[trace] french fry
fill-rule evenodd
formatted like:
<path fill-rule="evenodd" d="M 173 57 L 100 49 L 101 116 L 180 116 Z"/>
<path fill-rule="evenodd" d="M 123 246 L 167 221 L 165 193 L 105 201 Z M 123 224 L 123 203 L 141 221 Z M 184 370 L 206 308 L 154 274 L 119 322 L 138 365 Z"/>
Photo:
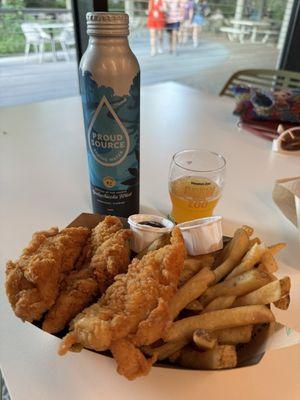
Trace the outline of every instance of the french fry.
<path fill-rule="evenodd" d="M 280 251 L 284 248 L 286 247 L 286 243 L 277 243 L 277 244 L 269 246 L 268 248 L 273 255 L 274 255 Z"/>
<path fill-rule="evenodd" d="M 208 288 L 205 292 L 199 299 L 200 303 L 205 306 L 217 297 L 224 296 L 239 296 L 244 295 L 265 285 L 271 281 L 270 275 L 264 272 L 253 269 L 245 272 L 242 274 L 229 279 Z"/>
<path fill-rule="evenodd" d="M 232 239 L 226 243 L 221 251 L 219 251 L 216 257 L 214 262 L 213 269 L 214 269 L 222 264 L 227 257 L 228 259 L 228 255 L 232 245 Z M 252 235 L 253 231 L 253 229 L 252 228 L 245 225 L 241 228 L 247 234 L 248 238 Z M 252 247 L 255 243 L 259 244 L 261 243 L 260 238 L 256 237 L 257 238 L 249 239 L 249 243 L 248 248 Z M 251 235 L 248 234 L 252 233 L 251 234 Z"/>
<path fill-rule="evenodd" d="M 204 293 L 210 283 L 214 281 L 215 277 L 215 273 L 206 267 L 202 269 L 182 286 L 178 290 L 175 295 L 172 299 L 170 306 L 170 310 L 171 318 L 174 320 L 183 308 L 192 301 L 196 299 L 203 293 Z"/>
<path fill-rule="evenodd" d="M 254 238 L 249 240 L 249 248 L 250 248 L 255 244 L 261 244 L 261 240 L 257 237 Z"/>
<path fill-rule="evenodd" d="M 194 331 L 198 329 L 205 329 L 211 331 L 240 326 L 271 322 L 275 321 L 274 316 L 270 309 L 263 305 L 252 305 L 250 306 L 239 307 L 223 310 L 213 311 L 179 320 L 173 323 L 167 332 L 165 340 L 168 342 L 182 340 L 186 339 L 191 340 Z"/>
<path fill-rule="evenodd" d="M 238 264 L 243 257 L 247 251 L 249 246 L 249 239 L 244 229 L 238 229 L 235 233 L 233 238 L 229 246 L 227 257 L 223 263 L 216 268 L 214 270 L 216 276 L 215 283 L 219 282 L 223 278 L 232 271 L 234 267 Z"/>
<path fill-rule="evenodd" d="M 246 254 L 243 258 L 240 264 L 235 267 L 226 277 L 225 280 L 227 280 L 233 277 L 241 274 L 249 270 L 254 267 L 254 265 L 258 263 L 262 258 L 266 250 L 266 246 L 262 243 L 263 244 L 257 244 L 255 243 Z"/>
<path fill-rule="evenodd" d="M 217 310 L 230 308 L 234 302 L 236 298 L 236 296 L 220 296 L 211 301 L 203 310 L 202 312 L 214 311 Z M 202 304 L 198 301 L 200 305 Z"/>
<path fill-rule="evenodd" d="M 228 256 L 231 246 L 232 239 L 230 239 L 218 253 L 215 258 L 213 265 L 213 269 L 214 269 L 223 263 L 224 261 Z"/>
<path fill-rule="evenodd" d="M 193 257 L 190 256 L 184 260 L 183 270 L 182 271 L 179 280 L 178 287 L 182 286 L 185 283 L 204 267 L 211 268 L 212 265 L 214 261 L 214 256 L 211 254 L 207 254 L 205 255 L 204 255 Z"/>
<path fill-rule="evenodd" d="M 230 344 L 247 343 L 251 340 L 252 332 L 252 325 L 245 325 L 247 326 L 242 326 L 214 331 L 213 333 L 217 339 L 219 344 Z"/>
<path fill-rule="evenodd" d="M 254 231 L 255 230 L 251 227 L 246 225 L 243 225 L 242 228 L 246 233 L 249 238 L 251 237 Z"/>
<path fill-rule="evenodd" d="M 185 308 L 185 309 L 193 311 L 202 311 L 204 307 L 203 306 L 198 300 L 194 300 L 188 304 Z"/>
<path fill-rule="evenodd" d="M 142 351 L 149 356 L 156 356 L 157 360 L 161 361 L 171 356 L 178 351 L 188 344 L 189 340 L 180 340 L 178 341 L 165 343 L 159 347 L 153 348 L 149 346 L 144 346 L 142 347 Z"/>
<path fill-rule="evenodd" d="M 288 296 L 283 297 L 277 301 L 273 302 L 274 306 L 282 310 L 287 310 L 289 306 L 290 302 L 290 295 L 286 295 Z"/>
<path fill-rule="evenodd" d="M 257 268 L 257 269 L 268 273 L 272 273 L 277 271 L 278 267 L 277 263 L 272 253 L 268 248 L 267 250 L 262 256 L 261 261 Z"/>
<path fill-rule="evenodd" d="M 290 278 L 288 277 L 282 278 L 284 279 L 274 281 L 258 289 L 243 296 L 237 298 L 233 304 L 233 307 L 246 306 L 244 305 L 267 304 L 274 303 L 283 297 L 289 294 L 290 288 Z"/>
<path fill-rule="evenodd" d="M 161 248 L 170 243 L 170 236 L 167 232 L 166 234 L 164 234 L 160 237 L 152 242 L 148 247 L 136 255 L 136 258 L 140 259 L 143 258 L 144 255 L 151 251 L 157 250 L 160 248 Z"/>
<path fill-rule="evenodd" d="M 221 346 L 216 346 L 214 349 L 203 352 L 198 351 L 190 348 L 183 349 L 178 360 L 179 364 L 185 368 L 210 370 L 230 368 L 234 368 L 237 364 L 237 356 L 236 351 L 234 346 L 228 345 Z"/>
<path fill-rule="evenodd" d="M 203 329 L 197 329 L 193 334 L 193 340 L 199 349 L 204 350 L 210 350 L 214 348 L 217 344 L 217 338 L 213 336 L 214 335 L 210 332 Z"/>

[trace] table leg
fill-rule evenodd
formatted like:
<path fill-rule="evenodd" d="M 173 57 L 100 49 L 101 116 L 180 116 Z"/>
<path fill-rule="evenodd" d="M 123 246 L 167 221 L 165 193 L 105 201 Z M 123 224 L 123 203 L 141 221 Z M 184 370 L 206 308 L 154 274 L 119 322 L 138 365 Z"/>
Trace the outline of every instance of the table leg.
<path fill-rule="evenodd" d="M 256 41 L 257 33 L 257 27 L 254 26 L 252 30 L 251 41 L 253 43 L 257 42 Z"/>
<path fill-rule="evenodd" d="M 53 61 L 57 62 L 57 57 L 56 52 L 54 36 L 54 30 L 55 29 L 51 28 L 50 27 L 49 32 L 51 39 L 51 52 L 52 50 Z"/>
<path fill-rule="evenodd" d="M 55 46 L 55 42 L 52 36 L 51 45 L 51 46 L 53 58 L 54 61 L 57 61 L 56 52 Z"/>
<path fill-rule="evenodd" d="M 244 39 L 246 32 L 246 28 L 247 27 L 243 26 L 241 28 L 241 33 L 239 35 L 239 40 L 242 45 L 244 43 Z"/>

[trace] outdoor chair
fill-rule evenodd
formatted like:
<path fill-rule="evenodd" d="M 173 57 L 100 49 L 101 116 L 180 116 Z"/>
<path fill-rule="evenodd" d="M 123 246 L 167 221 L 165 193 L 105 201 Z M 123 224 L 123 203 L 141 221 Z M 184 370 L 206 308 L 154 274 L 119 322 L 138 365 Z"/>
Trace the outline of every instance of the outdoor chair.
<path fill-rule="evenodd" d="M 59 43 L 63 51 L 65 59 L 68 61 L 70 61 L 69 47 L 74 46 L 75 44 L 74 32 L 73 27 L 72 25 L 67 25 L 58 35 L 54 37 L 54 41 Z"/>
<path fill-rule="evenodd" d="M 55 56 L 55 48 L 54 43 L 50 35 L 43 30 L 38 24 L 34 23 L 24 23 L 20 25 L 25 38 L 25 60 L 27 60 L 30 52 L 30 47 L 32 45 L 36 54 L 39 53 L 39 61 L 42 62 L 45 47 L 45 43 L 50 43 L 52 51 L 53 57 Z"/>
<path fill-rule="evenodd" d="M 253 69 L 244 70 L 238 71 L 231 76 L 224 86 L 220 93 L 220 96 L 225 95 L 230 97 L 234 97 L 234 96 L 231 90 L 232 85 L 241 85 L 269 90 L 292 89 L 300 89 L 300 73 L 290 71 L 282 70 L 273 70 L 263 69 L 259 70 Z"/>

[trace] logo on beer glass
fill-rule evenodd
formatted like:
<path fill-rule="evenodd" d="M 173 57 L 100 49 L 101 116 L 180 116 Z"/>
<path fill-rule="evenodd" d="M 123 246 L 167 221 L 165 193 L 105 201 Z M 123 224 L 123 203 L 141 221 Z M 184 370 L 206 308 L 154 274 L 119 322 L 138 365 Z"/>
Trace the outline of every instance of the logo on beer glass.
<path fill-rule="evenodd" d="M 110 167 L 120 164 L 126 157 L 128 155 L 130 143 L 129 136 L 125 127 L 119 118 L 111 105 L 105 96 L 103 96 L 95 112 L 90 124 L 88 131 L 88 139 L 89 147 L 94 158 L 98 162 L 102 165 Z"/>

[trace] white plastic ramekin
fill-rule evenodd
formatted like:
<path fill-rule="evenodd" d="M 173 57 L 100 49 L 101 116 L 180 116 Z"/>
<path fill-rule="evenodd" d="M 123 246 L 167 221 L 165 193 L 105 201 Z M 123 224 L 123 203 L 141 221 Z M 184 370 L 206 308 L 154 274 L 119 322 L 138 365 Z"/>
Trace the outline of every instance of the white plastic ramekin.
<path fill-rule="evenodd" d="M 223 245 L 222 222 L 222 216 L 212 216 L 214 217 L 203 218 L 190 221 L 178 224 L 183 236 L 188 254 L 194 256 L 204 254 L 206 254 L 222 249 Z"/>
<path fill-rule="evenodd" d="M 131 240 L 131 248 L 134 252 L 138 253 L 142 251 L 154 241 L 164 234 L 171 232 L 174 225 L 171 221 L 163 217 L 155 215 L 145 214 L 136 214 L 132 215 L 128 218 L 128 222 L 133 233 Z M 160 228 L 152 227 L 148 225 L 142 225 L 139 223 L 146 221 L 153 221 L 161 223 L 165 228 Z"/>

